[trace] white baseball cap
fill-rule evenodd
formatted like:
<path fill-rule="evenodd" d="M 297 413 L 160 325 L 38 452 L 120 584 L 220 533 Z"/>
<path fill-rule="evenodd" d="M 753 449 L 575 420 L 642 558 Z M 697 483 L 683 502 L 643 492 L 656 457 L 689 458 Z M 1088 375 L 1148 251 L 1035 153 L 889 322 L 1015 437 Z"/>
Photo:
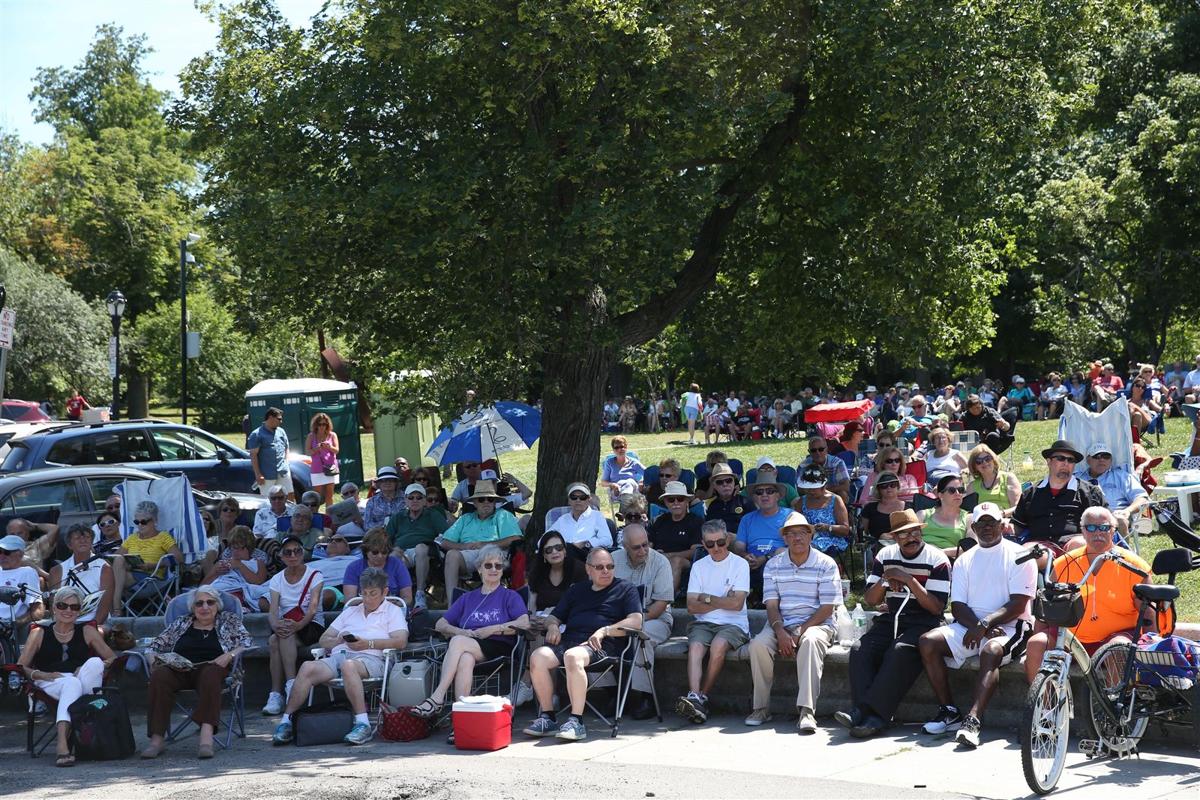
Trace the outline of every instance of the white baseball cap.
<path fill-rule="evenodd" d="M 761 469 L 765 465 L 769 465 L 776 468 L 777 466 L 772 456 L 765 455 L 758 458 L 756 464 L 756 469 Z"/>
<path fill-rule="evenodd" d="M 976 505 L 973 510 L 971 518 L 972 524 L 976 523 L 982 518 L 986 516 L 998 521 L 1003 520 L 1003 512 L 997 504 L 992 502 L 984 502 Z"/>
<path fill-rule="evenodd" d="M 405 488 L 404 493 L 406 497 L 411 494 L 417 493 L 423 496 L 427 496 L 427 490 L 421 483 L 411 483 Z"/>

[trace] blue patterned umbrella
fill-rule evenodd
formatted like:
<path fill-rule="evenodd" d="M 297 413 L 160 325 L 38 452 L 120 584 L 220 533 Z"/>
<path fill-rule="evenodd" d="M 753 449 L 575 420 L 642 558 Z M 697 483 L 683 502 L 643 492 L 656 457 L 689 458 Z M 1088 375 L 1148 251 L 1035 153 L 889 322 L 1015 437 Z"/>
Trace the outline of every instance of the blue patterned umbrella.
<path fill-rule="evenodd" d="M 426 453 L 440 465 L 465 461 L 485 461 L 516 450 L 527 449 L 540 437 L 541 413 L 537 409 L 523 403 L 501 400 L 494 405 L 469 411 L 442 430 Z"/>

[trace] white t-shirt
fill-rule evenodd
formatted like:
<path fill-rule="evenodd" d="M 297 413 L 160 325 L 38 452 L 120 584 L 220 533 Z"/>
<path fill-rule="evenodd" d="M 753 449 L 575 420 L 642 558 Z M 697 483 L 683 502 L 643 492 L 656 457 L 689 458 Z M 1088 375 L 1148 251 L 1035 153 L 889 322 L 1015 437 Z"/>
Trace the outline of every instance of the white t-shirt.
<path fill-rule="evenodd" d="M 684 409 L 693 408 L 698 411 L 702 408 L 703 404 L 702 398 L 699 392 L 684 392 L 682 397 Z"/>
<path fill-rule="evenodd" d="M 736 414 L 741 404 L 740 399 L 733 397 L 726 399 L 725 403 L 727 408 L 732 414 Z"/>
<path fill-rule="evenodd" d="M 13 605 L 0 604 L 0 618 L 6 620 L 10 619 L 10 610 L 13 618 L 20 618 L 28 612 L 30 602 L 41 602 L 40 585 L 40 579 L 36 570 L 28 566 L 21 566 L 14 569 L 6 569 L 0 570 L 0 586 L 17 587 L 24 583 L 27 588 L 26 598 L 18 601 Z"/>
<path fill-rule="evenodd" d="M 306 611 L 313 592 L 317 592 L 323 586 L 324 578 L 320 571 L 306 565 L 304 574 L 296 583 L 288 583 L 285 576 L 285 571 L 281 571 L 272 577 L 269 582 L 269 587 L 272 592 L 276 592 L 280 594 L 279 611 L 280 617 L 300 604 L 300 596 L 308 582 L 310 573 L 314 575 L 308 594 L 305 599 L 304 610 Z"/>
<path fill-rule="evenodd" d="M 1014 561 L 1025 552 L 1018 544 L 1003 538 L 1000 543 L 992 547 L 975 546 L 958 557 L 953 566 L 950 601 L 965 603 L 979 619 L 997 611 L 1007 604 L 1011 594 L 1017 594 L 1033 597 L 1037 582 L 1037 567 L 1035 558 L 1018 565 Z M 1032 621 L 1030 605 L 1028 601 L 1019 618 Z"/>
<path fill-rule="evenodd" d="M 1184 379 L 1184 384 L 1185 388 L 1190 389 L 1193 387 L 1200 386 L 1200 368 L 1189 371 Z"/>
<path fill-rule="evenodd" d="M 404 631 L 408 630 L 404 612 L 398 605 L 385 601 L 371 614 L 365 614 L 365 603 L 360 603 L 345 609 L 329 627 L 343 633 L 351 633 L 363 640 L 378 640 L 387 639 L 392 632 Z M 382 656 L 382 649 L 366 649 L 357 652 Z M 331 652 L 335 653 L 349 648 L 343 643 L 334 647 Z"/>
<path fill-rule="evenodd" d="M 715 597 L 723 597 L 731 590 L 749 592 L 750 586 L 750 572 L 749 563 L 744 559 L 729 553 L 720 563 L 707 556 L 693 563 L 690 571 L 687 592 L 691 594 L 709 594 Z M 747 607 L 744 602 L 741 609 L 737 611 L 718 609 L 696 615 L 695 619 L 723 625 L 727 624 L 736 625 L 748 634 L 749 628 Z"/>
<path fill-rule="evenodd" d="M 592 546 L 612 547 L 612 536 L 609 530 L 606 519 L 600 511 L 588 506 L 576 521 L 569 511 L 558 518 L 548 530 L 560 533 L 568 544 L 588 543 Z"/>

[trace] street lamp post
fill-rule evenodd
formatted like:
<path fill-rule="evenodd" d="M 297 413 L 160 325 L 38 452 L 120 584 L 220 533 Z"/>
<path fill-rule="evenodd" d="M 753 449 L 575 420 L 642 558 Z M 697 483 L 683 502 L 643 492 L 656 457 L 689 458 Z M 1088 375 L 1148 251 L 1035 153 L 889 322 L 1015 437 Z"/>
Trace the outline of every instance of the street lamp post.
<path fill-rule="evenodd" d="M 120 329 L 121 319 L 125 311 L 127 301 L 121 290 L 114 290 L 106 297 L 106 306 L 112 325 L 112 334 L 110 358 L 110 369 L 112 380 L 112 401 L 110 413 L 110 418 L 114 420 L 119 419 L 119 400 L 120 388 L 119 365 Z"/>
<path fill-rule="evenodd" d="M 188 246 L 200 240 L 200 235 L 196 233 L 188 233 L 186 238 L 180 240 L 180 288 L 181 310 L 180 335 L 181 357 L 181 419 L 183 424 L 187 424 L 188 418 L 188 341 L 187 292 L 187 268 L 189 263 L 195 263 L 195 256 L 188 252 Z"/>

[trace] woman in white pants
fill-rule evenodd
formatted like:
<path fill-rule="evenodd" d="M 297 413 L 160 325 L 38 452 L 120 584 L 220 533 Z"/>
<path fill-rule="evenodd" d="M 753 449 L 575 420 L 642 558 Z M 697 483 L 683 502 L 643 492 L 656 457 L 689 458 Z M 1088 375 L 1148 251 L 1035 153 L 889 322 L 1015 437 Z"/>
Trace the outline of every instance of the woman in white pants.
<path fill-rule="evenodd" d="M 79 697 L 89 694 L 102 683 L 105 666 L 115 657 L 94 625 L 77 622 L 85 600 L 83 592 L 75 586 L 66 586 L 55 591 L 49 604 L 53 614 L 53 623 L 34 625 L 18 662 L 24 673 L 38 688 L 57 701 L 57 767 L 74 766 L 75 756 L 69 751 L 68 738 L 70 723 L 69 707 Z"/>

